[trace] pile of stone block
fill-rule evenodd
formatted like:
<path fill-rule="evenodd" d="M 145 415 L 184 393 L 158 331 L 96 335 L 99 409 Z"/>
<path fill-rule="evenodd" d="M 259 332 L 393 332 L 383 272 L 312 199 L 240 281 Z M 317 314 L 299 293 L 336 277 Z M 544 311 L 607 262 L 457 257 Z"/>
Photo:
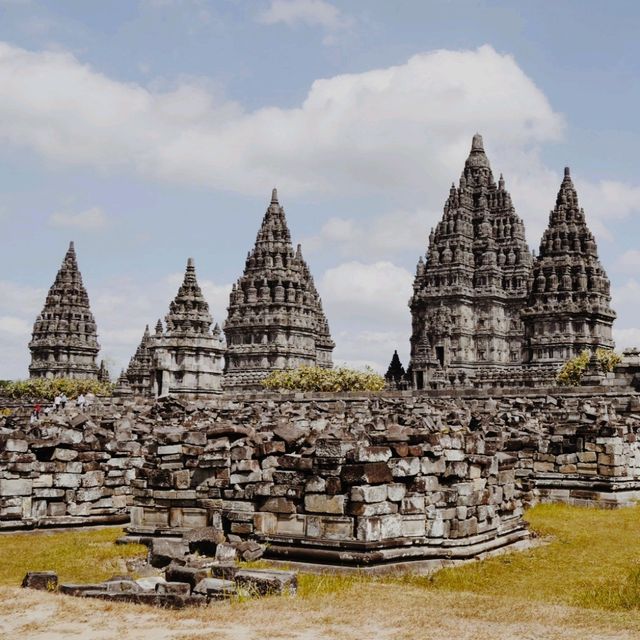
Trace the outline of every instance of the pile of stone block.
<path fill-rule="evenodd" d="M 289 571 L 254 569 L 243 569 L 236 565 L 220 565 L 200 561 L 195 566 L 171 564 L 167 567 L 163 576 L 153 576 L 136 579 L 126 576 L 115 576 L 105 582 L 84 584 L 59 583 L 57 574 L 53 572 L 29 572 L 23 580 L 22 587 L 61 593 L 76 597 L 93 598 L 115 602 L 128 602 L 177 609 L 189 606 L 203 606 L 215 601 L 226 600 L 236 597 L 252 597 L 276 595 L 295 596 L 297 592 L 297 574 Z"/>
<path fill-rule="evenodd" d="M 128 510 L 132 502 L 130 484 L 143 460 L 140 439 L 144 434 L 138 429 L 135 434 L 130 422 L 107 413 L 98 417 L 67 410 L 44 418 L 37 424 L 22 424 L 8 428 L 0 423 L 0 528 L 48 526 L 57 524 L 72 525 L 87 523 L 122 523 L 128 521 Z"/>

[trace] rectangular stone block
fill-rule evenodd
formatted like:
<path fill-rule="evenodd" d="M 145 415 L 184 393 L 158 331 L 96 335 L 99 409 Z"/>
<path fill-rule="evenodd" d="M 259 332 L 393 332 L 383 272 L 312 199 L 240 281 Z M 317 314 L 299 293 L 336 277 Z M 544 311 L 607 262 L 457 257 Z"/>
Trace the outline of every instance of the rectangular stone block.
<path fill-rule="evenodd" d="M 346 495 L 339 495 L 329 496 L 321 494 L 307 494 L 305 497 L 305 510 L 309 512 L 316 513 L 344 514 L 345 510 L 346 499 Z"/>
<path fill-rule="evenodd" d="M 355 486 L 351 488 L 351 500 L 354 502 L 364 502 L 369 503 L 386 501 L 387 497 L 387 485 L 376 485 L 372 486 L 368 485 L 362 485 L 360 486 Z"/>
<path fill-rule="evenodd" d="M 33 487 L 32 479 L 4 479 L 0 481 L 0 496 L 27 496 L 31 495 Z"/>
<path fill-rule="evenodd" d="M 401 524 L 401 534 L 405 537 L 422 537 L 426 535 L 426 519 L 424 515 L 412 515 L 410 516 L 403 516 Z"/>
<path fill-rule="evenodd" d="M 385 501 L 385 502 L 368 503 L 358 502 L 352 502 L 349 506 L 348 510 L 350 514 L 358 516 L 370 516 L 392 514 L 399 512 L 397 503 Z"/>
<path fill-rule="evenodd" d="M 349 540 L 353 539 L 354 527 L 354 519 L 348 517 L 314 516 L 307 516 L 306 523 L 306 536 L 313 538 L 318 538 L 334 540 Z"/>
<path fill-rule="evenodd" d="M 277 524 L 275 533 L 279 535 L 292 535 L 301 536 L 305 535 L 306 523 L 306 516 L 293 514 L 289 515 L 285 514 L 277 514 Z"/>
<path fill-rule="evenodd" d="M 402 536 L 402 517 L 396 514 L 392 515 L 388 515 L 380 516 L 381 535 L 381 539 L 388 539 L 400 537 Z"/>
<path fill-rule="evenodd" d="M 381 526 L 380 517 L 358 517 L 356 524 L 356 537 L 358 541 L 368 542 L 379 541 L 381 538 Z"/>

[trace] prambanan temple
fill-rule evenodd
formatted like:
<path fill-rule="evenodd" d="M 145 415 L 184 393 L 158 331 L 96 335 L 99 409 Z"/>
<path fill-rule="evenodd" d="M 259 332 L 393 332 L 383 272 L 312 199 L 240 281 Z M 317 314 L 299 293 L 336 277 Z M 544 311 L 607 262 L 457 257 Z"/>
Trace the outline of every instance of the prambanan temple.
<path fill-rule="evenodd" d="M 501 174 L 496 184 L 480 134 L 475 135 L 457 187 L 452 184 L 441 221 L 430 233 L 426 256 L 418 261 L 410 307 L 412 317 L 411 360 L 406 376 L 394 354 L 392 383 L 420 389 L 453 386 L 491 386 L 500 379 L 500 386 L 542 386 L 553 380 L 561 364 L 586 349 L 613 348 L 612 325 L 616 315 L 610 307 L 610 283 L 598 257 L 595 239 L 588 227 L 567 167 L 537 255 L 531 252 L 526 240 L 524 223 L 518 215 Z M 215 323 L 197 281 L 193 261 L 189 258 L 184 280 L 163 323 L 159 319 L 153 333 L 147 328 L 129 366 L 118 379 L 118 393 L 151 396 L 171 394 L 203 398 L 223 391 L 257 391 L 270 371 L 307 365 L 331 368 L 334 344 L 314 280 L 299 245 L 294 249 L 285 215 L 275 188 L 252 250 L 247 255 L 244 272 L 232 288 L 223 330 Z M 33 329 L 31 377 L 105 378 L 106 370 L 96 364 L 99 347 L 96 328 L 72 243 Z"/>

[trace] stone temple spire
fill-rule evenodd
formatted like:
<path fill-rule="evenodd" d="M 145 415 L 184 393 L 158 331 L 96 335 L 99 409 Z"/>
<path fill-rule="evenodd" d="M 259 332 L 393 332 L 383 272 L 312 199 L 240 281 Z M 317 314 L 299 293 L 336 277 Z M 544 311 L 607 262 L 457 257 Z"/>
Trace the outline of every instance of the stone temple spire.
<path fill-rule="evenodd" d="M 144 343 L 148 350 L 151 367 L 149 377 L 153 396 L 175 395 L 186 398 L 203 398 L 220 392 L 223 367 L 224 345 L 218 332 L 212 332 L 211 327 L 213 320 L 207 303 L 197 281 L 193 259 L 189 257 L 183 281 L 176 296 L 170 305 L 169 312 L 165 318 L 166 330 L 159 319 L 153 337 L 146 329 L 141 346 L 141 358 L 144 358 Z"/>
<path fill-rule="evenodd" d="M 411 368 L 415 387 L 424 388 L 434 373 L 473 377 L 479 370 L 494 366 L 515 366 L 521 363 L 523 338 L 519 318 L 526 299 L 532 259 L 525 239 L 523 223 L 516 212 L 502 175 L 496 185 L 481 134 L 475 134 L 458 185 L 452 184 L 444 208 L 443 217 L 429 237 L 426 261 L 419 259 L 410 306 L 412 311 Z"/>
<path fill-rule="evenodd" d="M 171 336 L 208 335 L 210 330 L 213 320 L 196 278 L 193 259 L 189 257 L 183 282 L 175 298 L 170 305 L 169 313 L 165 317 L 167 330 L 166 335 Z"/>
<path fill-rule="evenodd" d="M 586 224 L 584 211 L 580 208 L 577 193 L 567 166 L 557 195 L 555 207 L 550 213 L 549 224 L 542 237 L 539 253 L 534 263 L 528 304 L 523 314 L 528 342 L 528 362 L 542 364 L 561 363 L 587 349 L 594 350 L 599 347 L 613 348 L 612 325 L 616 315 L 610 308 L 610 283 L 599 260 L 595 238 Z"/>
<path fill-rule="evenodd" d="M 261 389 L 261 379 L 274 369 L 296 368 L 302 365 L 332 367 L 331 353 L 334 346 L 318 292 L 300 248 L 294 251 L 284 211 L 274 188 L 253 248 L 247 256 L 244 272 L 232 289 L 224 330 L 227 340 L 227 358 L 224 383 L 226 389 Z"/>
<path fill-rule="evenodd" d="M 89 299 L 79 270 L 73 241 L 71 242 L 54 282 L 49 291 L 42 311 L 35 322 L 29 347 L 31 354 L 30 377 L 65 377 L 79 379 L 97 379 L 98 373 L 96 358 L 99 350 L 96 325 L 89 303 Z"/>
<path fill-rule="evenodd" d="M 131 359 L 125 374 L 131 388 L 135 395 L 149 395 L 151 391 L 151 378 L 152 360 L 150 348 L 151 340 L 151 336 L 148 324 L 134 355 Z"/>

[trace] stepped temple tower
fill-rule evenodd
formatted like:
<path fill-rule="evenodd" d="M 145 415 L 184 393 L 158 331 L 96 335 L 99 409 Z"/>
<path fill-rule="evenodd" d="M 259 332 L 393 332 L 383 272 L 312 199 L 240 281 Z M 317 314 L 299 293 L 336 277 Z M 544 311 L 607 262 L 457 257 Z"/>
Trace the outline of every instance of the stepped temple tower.
<path fill-rule="evenodd" d="M 224 331 L 227 339 L 227 349 L 224 387 L 230 390 L 260 390 L 260 381 L 273 370 L 295 368 L 304 365 L 329 368 L 333 365 L 331 356 L 334 346 L 318 292 L 299 246 L 294 252 L 284 210 L 278 201 L 277 191 L 274 189 L 253 249 L 247 256 L 244 272 L 232 289 Z"/>
<path fill-rule="evenodd" d="M 51 378 L 98 379 L 98 370 L 96 359 L 99 349 L 96 324 L 90 308 L 89 299 L 78 266 L 73 242 L 71 242 L 54 282 L 49 291 L 42 311 L 35 322 L 29 348 L 31 352 L 31 363 L 29 368 L 30 378 Z"/>
<path fill-rule="evenodd" d="M 557 196 L 555 208 L 550 212 L 549 223 L 541 241 L 539 253 L 534 263 L 529 301 L 523 312 L 527 344 L 526 362 L 536 364 L 561 363 L 577 355 L 585 349 L 594 350 L 599 347 L 613 348 L 612 325 L 616 315 L 610 308 L 610 283 L 598 257 L 596 242 L 585 221 L 584 211 L 579 207 L 577 194 L 571 179 L 569 168 L 567 168 Z"/>
<path fill-rule="evenodd" d="M 223 368 L 224 346 L 219 325 L 211 329 L 213 322 L 208 305 L 197 282 L 193 260 L 189 257 L 183 282 L 165 318 L 166 330 L 158 319 L 154 336 L 150 334 L 147 326 L 140 345 L 134 355 L 126 372 L 121 376 L 123 384 L 118 386 L 137 395 L 151 395 L 156 397 L 170 394 L 186 398 L 203 398 L 220 393 Z"/>
<path fill-rule="evenodd" d="M 150 395 L 152 386 L 151 381 L 152 358 L 150 348 L 151 338 L 148 325 L 147 325 L 140 343 L 135 352 L 124 375 L 126 378 L 129 386 L 135 395 Z"/>
<path fill-rule="evenodd" d="M 520 312 L 526 301 L 532 258 L 525 239 L 524 225 L 516 213 L 502 175 L 496 184 L 483 145 L 482 137 L 476 133 L 457 188 L 452 184 L 442 220 L 430 234 L 426 261 L 419 259 L 410 306 L 412 315 L 411 364 L 414 386 L 420 389 L 426 386 L 427 380 L 442 377 L 444 371 L 456 372 L 462 382 L 482 368 L 498 365 L 502 367 L 519 366 L 523 359 L 524 337 Z"/>
<path fill-rule="evenodd" d="M 419 259 L 414 284 L 414 292 L 409 304 L 412 315 L 411 362 L 413 385 L 417 389 L 452 384 L 467 386 L 537 386 L 553 383 L 559 366 L 585 349 L 613 348 L 612 325 L 616 316 L 610 307 L 610 283 L 598 259 L 596 243 L 586 224 L 570 175 L 567 169 L 535 262 L 526 243 L 523 223 L 516 213 L 502 177 L 495 184 L 480 134 L 475 134 L 458 188 L 452 185 L 442 219 L 430 235 L 426 261 Z"/>

